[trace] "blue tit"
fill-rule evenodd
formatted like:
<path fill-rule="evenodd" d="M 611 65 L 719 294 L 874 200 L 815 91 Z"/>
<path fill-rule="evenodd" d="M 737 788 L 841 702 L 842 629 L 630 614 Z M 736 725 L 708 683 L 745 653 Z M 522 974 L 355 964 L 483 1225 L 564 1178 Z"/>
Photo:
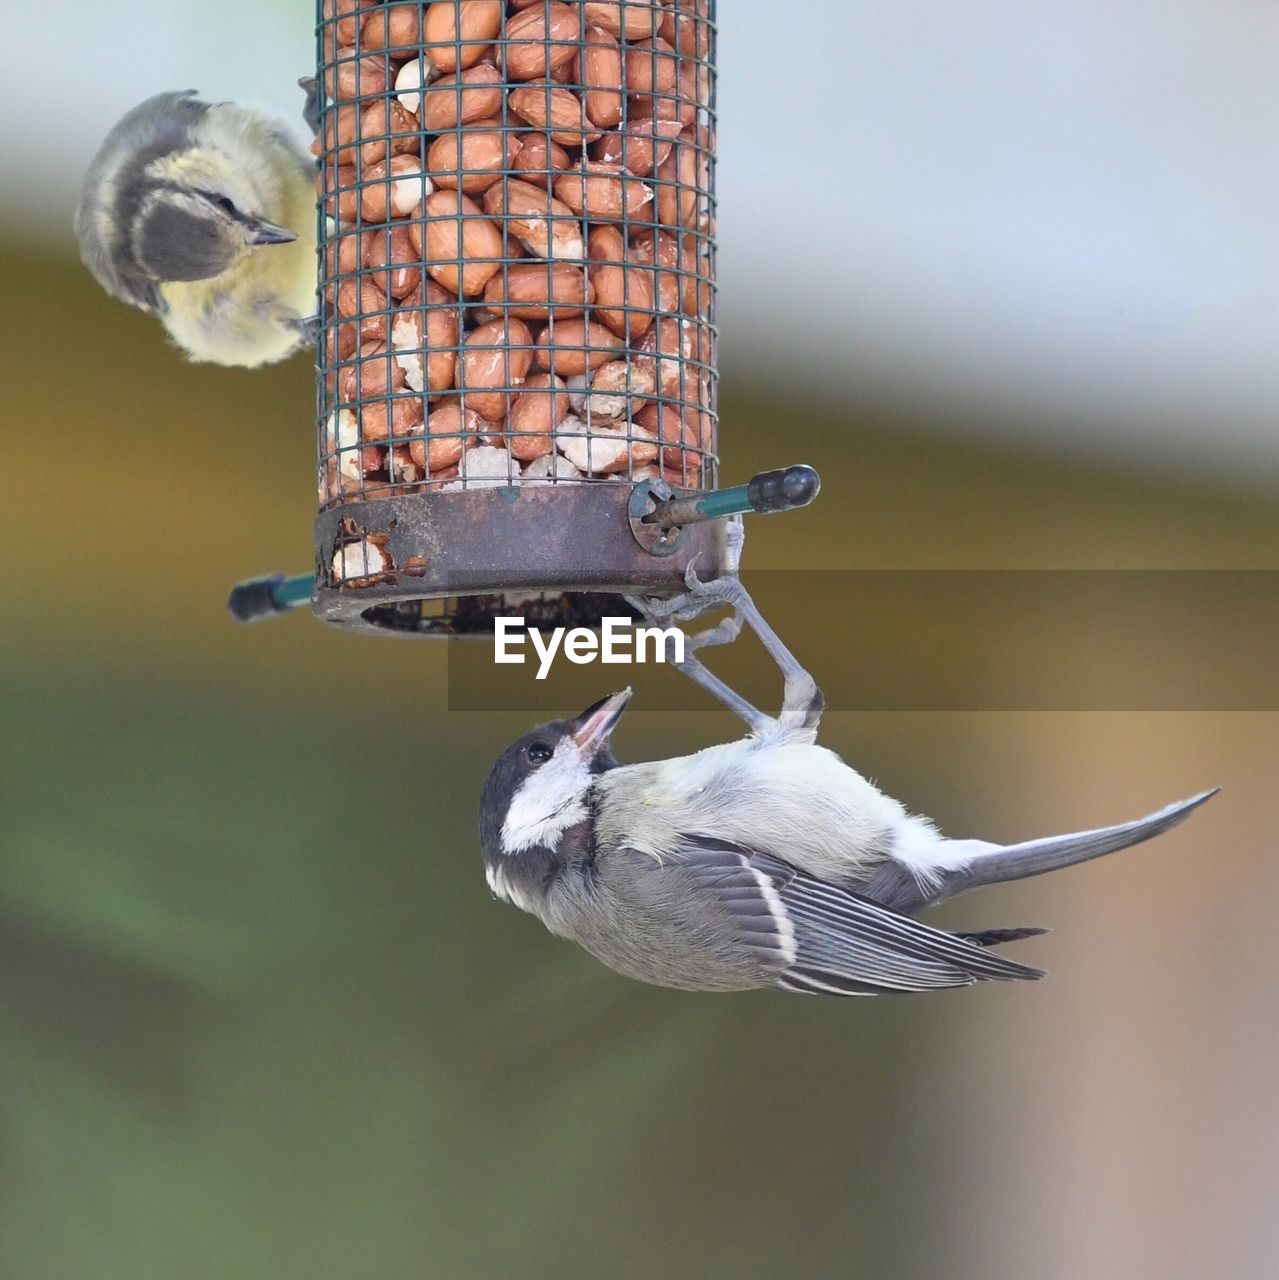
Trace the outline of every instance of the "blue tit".
<path fill-rule="evenodd" d="M 276 362 L 294 353 L 313 333 L 317 286 L 315 164 L 281 124 L 233 103 L 205 103 L 187 91 L 159 93 L 130 111 L 110 131 L 87 173 L 75 220 L 83 261 L 111 295 L 158 316 L 168 333 L 192 360 L 250 368 Z"/>

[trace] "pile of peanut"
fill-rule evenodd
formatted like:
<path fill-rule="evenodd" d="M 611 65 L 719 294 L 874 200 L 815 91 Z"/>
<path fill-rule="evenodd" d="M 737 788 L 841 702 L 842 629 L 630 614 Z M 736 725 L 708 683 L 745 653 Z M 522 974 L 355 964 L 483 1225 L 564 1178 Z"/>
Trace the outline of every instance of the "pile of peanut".
<path fill-rule="evenodd" d="M 509 0 L 439 0 L 428 4 L 325 0 L 319 190 L 329 220 L 322 288 L 324 369 L 321 502 L 507 484 L 663 477 L 676 487 L 697 488 L 714 448 L 711 67 L 710 0 Z"/>

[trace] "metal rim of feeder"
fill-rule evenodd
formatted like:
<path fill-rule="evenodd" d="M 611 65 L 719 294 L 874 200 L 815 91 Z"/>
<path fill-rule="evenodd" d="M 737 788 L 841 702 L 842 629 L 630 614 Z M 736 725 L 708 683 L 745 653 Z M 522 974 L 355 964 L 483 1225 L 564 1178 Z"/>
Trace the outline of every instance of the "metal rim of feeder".
<path fill-rule="evenodd" d="M 623 592 L 674 594 L 693 558 L 705 576 L 722 562 L 723 530 L 718 521 L 642 538 L 635 533 L 636 488 L 646 482 L 676 493 L 717 487 L 714 183 L 716 109 L 714 0 L 626 0 L 606 5 L 490 0 L 501 27 L 467 30 L 460 0 L 421 5 L 320 0 L 317 28 L 320 184 L 319 513 L 317 518 L 315 612 L 328 622 L 365 629 L 447 634 L 467 611 L 459 597 L 578 622 Z M 600 78 L 585 65 L 592 49 L 615 46 L 625 84 L 591 116 Z M 564 33 L 565 11 L 575 15 L 577 29 Z"/>

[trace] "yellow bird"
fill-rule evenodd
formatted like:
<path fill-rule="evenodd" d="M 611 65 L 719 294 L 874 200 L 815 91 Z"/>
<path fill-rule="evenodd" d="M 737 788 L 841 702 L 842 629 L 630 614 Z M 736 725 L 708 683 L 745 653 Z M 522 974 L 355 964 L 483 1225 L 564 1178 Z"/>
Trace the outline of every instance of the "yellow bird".
<path fill-rule="evenodd" d="M 278 362 L 313 338 L 317 286 L 315 165 L 282 124 L 231 103 L 208 104 L 187 91 L 157 94 L 126 114 L 109 133 L 87 173 L 75 221 L 83 261 L 111 295 L 158 316 L 168 333 L 191 359 L 247 368 Z"/>

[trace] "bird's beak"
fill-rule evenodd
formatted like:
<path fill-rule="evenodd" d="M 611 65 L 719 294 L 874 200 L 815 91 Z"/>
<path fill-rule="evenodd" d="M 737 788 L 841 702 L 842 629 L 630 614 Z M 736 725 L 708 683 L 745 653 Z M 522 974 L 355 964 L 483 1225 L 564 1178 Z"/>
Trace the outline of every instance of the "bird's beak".
<path fill-rule="evenodd" d="M 572 723 L 571 734 L 579 750 L 589 758 L 593 758 L 606 743 L 632 696 L 632 690 L 628 688 L 600 701 L 579 715 Z"/>
<path fill-rule="evenodd" d="M 297 238 L 297 234 L 286 228 L 260 220 L 255 220 L 251 225 L 249 231 L 249 240 L 255 245 L 273 245 L 294 242 Z"/>

